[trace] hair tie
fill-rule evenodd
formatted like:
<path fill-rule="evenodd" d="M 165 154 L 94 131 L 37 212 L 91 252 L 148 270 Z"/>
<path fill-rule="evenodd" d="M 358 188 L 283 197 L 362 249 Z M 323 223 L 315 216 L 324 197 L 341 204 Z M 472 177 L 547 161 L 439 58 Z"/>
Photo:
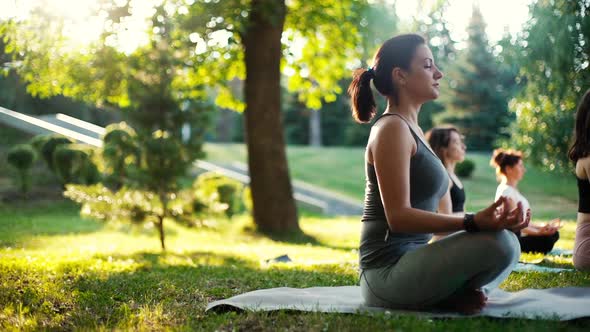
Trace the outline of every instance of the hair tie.
<path fill-rule="evenodd" d="M 368 72 L 366 73 L 370 73 L 368 74 L 372 76 L 370 77 L 375 77 L 375 72 L 373 68 L 372 67 L 368 67 L 366 71 Z"/>

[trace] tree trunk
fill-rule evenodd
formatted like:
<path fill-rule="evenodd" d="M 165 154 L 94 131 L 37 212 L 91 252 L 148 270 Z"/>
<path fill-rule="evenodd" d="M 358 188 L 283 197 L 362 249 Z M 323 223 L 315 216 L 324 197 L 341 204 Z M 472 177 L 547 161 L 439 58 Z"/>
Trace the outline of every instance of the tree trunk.
<path fill-rule="evenodd" d="M 310 140 L 309 142 L 310 146 L 317 147 L 321 147 L 322 145 L 321 119 L 320 111 L 316 110 L 310 110 L 309 125 Z"/>
<path fill-rule="evenodd" d="M 253 207 L 254 220 L 260 231 L 277 233 L 299 230 L 297 212 L 290 181 L 285 149 L 285 144 L 281 114 L 280 63 L 282 55 L 281 38 L 286 12 L 285 0 L 252 0 L 252 8 L 247 29 L 243 37 L 246 69 L 245 94 L 246 107 L 245 114 L 245 127 Z"/>
<path fill-rule="evenodd" d="M 164 216 L 162 215 L 158 215 L 158 219 L 157 226 L 159 233 L 160 240 L 161 246 L 162 251 L 166 251 L 165 242 L 165 235 L 163 225 L 164 220 Z"/>
<path fill-rule="evenodd" d="M 165 242 L 165 234 L 163 225 L 165 217 L 167 216 L 167 207 L 168 201 L 165 193 L 160 192 L 159 195 L 160 201 L 162 205 L 162 214 L 157 215 L 158 221 L 157 226 L 158 228 L 161 246 L 162 251 L 166 251 Z"/>

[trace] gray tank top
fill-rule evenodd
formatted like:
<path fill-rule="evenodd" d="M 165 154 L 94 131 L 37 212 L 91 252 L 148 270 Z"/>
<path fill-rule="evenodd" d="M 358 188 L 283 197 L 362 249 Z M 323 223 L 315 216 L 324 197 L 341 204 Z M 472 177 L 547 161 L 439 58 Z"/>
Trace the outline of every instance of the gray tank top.
<path fill-rule="evenodd" d="M 381 198 L 374 166 L 366 162 L 366 182 L 364 208 L 362 219 L 362 228 L 359 252 L 360 256 L 360 269 L 377 268 L 394 264 L 407 252 L 424 245 L 432 238 L 432 234 L 428 233 L 415 234 L 395 232 L 389 228 Z M 427 147 L 409 125 L 408 126 L 417 144 L 416 152 L 410 159 L 410 201 L 413 208 L 432 212 L 436 212 L 440 200 L 448 189 L 449 179 L 447 172 L 439 158 Z M 385 115 L 398 115 L 396 114 L 383 114 L 376 122 Z"/>

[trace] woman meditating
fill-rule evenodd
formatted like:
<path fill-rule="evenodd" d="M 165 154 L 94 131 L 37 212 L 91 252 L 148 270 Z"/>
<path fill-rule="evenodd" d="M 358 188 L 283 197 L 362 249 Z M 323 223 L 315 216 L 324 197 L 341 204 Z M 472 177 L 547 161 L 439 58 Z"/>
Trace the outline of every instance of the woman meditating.
<path fill-rule="evenodd" d="M 493 154 L 490 164 L 496 168 L 497 177 L 500 182 L 496 192 L 495 200 L 502 196 L 508 198 L 510 207 L 515 207 L 517 202 L 521 203 L 524 209 L 529 209 L 530 205 L 527 199 L 518 191 L 518 184 L 523 177 L 526 170 L 522 158 L 522 152 L 511 150 L 496 149 Z M 521 252 L 540 252 L 545 254 L 553 249 L 554 244 L 559 238 L 560 219 L 555 219 L 546 224 L 534 224 L 530 223 L 527 227 L 516 233 L 521 247 Z"/>
<path fill-rule="evenodd" d="M 432 53 L 421 36 L 412 33 L 395 37 L 385 42 L 376 53 L 371 69 L 357 69 L 348 91 L 351 97 L 353 117 L 359 122 L 368 123 L 376 113 L 376 105 L 371 88 L 371 80 L 379 92 L 387 99 L 388 105 L 383 113 L 373 124 L 365 153 L 366 175 L 365 203 L 362 224 L 360 248 L 360 287 L 365 303 L 370 306 L 406 309 L 426 309 L 433 308 L 470 313 L 478 312 L 484 307 L 487 299 L 481 288 L 497 286 L 509 273 L 518 260 L 520 252 L 518 242 L 512 230 L 516 231 L 528 225 L 528 211 L 524 211 L 520 202 L 514 210 L 509 210 L 506 198 L 501 198 L 487 208 L 476 213 L 460 216 L 436 213 L 442 201 L 449 200 L 449 177 L 441 161 L 429 147 L 417 122 L 418 114 L 423 103 L 437 98 L 439 94 L 439 81 L 443 75 L 436 66 Z M 434 232 L 457 232 L 441 240 L 428 244 Z"/>
<path fill-rule="evenodd" d="M 462 162 L 465 158 L 466 147 L 461 136 L 455 127 L 450 126 L 448 127 L 437 127 L 433 128 L 426 133 L 426 137 L 430 146 L 442 162 L 450 178 L 450 187 L 449 189 L 451 205 L 450 209 L 453 214 L 464 215 L 464 206 L 466 198 L 465 191 L 462 183 L 459 178 L 455 173 L 455 168 L 456 164 Z M 444 212 L 449 209 L 443 209 Z"/>
<path fill-rule="evenodd" d="M 577 182 L 579 195 L 579 205 L 577 217 L 577 223 L 573 254 L 573 262 L 575 267 L 580 270 L 590 271 L 590 168 L 590 89 L 584 95 L 581 100 L 577 110 L 575 124 L 574 141 L 569 151 L 569 157 L 575 164 L 575 174 L 577 178 Z"/>

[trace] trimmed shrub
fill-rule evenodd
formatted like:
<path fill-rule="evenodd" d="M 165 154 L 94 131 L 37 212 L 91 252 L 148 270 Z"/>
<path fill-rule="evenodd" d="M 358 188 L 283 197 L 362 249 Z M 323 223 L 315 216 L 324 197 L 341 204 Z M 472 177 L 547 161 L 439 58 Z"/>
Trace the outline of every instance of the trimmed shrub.
<path fill-rule="evenodd" d="M 128 167 L 131 165 L 138 165 L 140 158 L 140 151 L 137 140 L 137 136 L 134 130 L 124 122 L 107 126 L 103 138 L 102 158 L 104 163 L 105 173 L 108 174 L 108 182 L 114 185 L 115 188 L 120 188 L 126 182 L 128 175 Z"/>
<path fill-rule="evenodd" d="M 225 215 L 229 218 L 243 210 L 244 206 L 242 200 L 243 189 L 244 187 L 240 182 L 215 172 L 207 172 L 200 175 L 193 184 L 193 188 L 196 192 L 195 197 L 203 196 L 207 198 L 215 197 L 218 202 L 226 205 L 225 210 Z M 203 199 L 206 201 L 211 201 L 211 199 Z"/>
<path fill-rule="evenodd" d="M 42 148 L 45 144 L 51 137 L 51 135 L 47 134 L 43 134 L 45 135 L 39 135 L 35 136 L 31 139 L 29 143 L 33 148 L 39 157 L 40 156 L 42 152 Z"/>
<path fill-rule="evenodd" d="M 475 169 L 475 165 L 474 161 L 466 158 L 463 162 L 459 163 L 455 166 L 455 174 L 459 176 L 459 177 L 463 177 L 467 178 L 471 176 L 471 175 Z"/>
<path fill-rule="evenodd" d="M 72 144 L 73 142 L 72 140 L 66 137 L 59 135 L 49 135 L 40 148 L 40 154 L 43 159 L 46 163 L 50 170 L 56 172 L 54 164 L 54 153 L 58 146 L 66 144 Z M 38 143 L 41 144 L 41 142 Z"/>
<path fill-rule="evenodd" d="M 17 145 L 10 149 L 7 155 L 7 162 L 17 170 L 19 177 L 18 175 L 19 186 L 22 193 L 25 194 L 28 192 L 31 186 L 31 181 L 30 170 L 36 157 L 35 153 L 33 149 L 30 145 L 26 144 Z"/>
<path fill-rule="evenodd" d="M 92 184 L 97 183 L 100 179 L 100 174 L 95 164 L 92 162 L 93 148 L 86 145 L 78 144 L 65 144 L 61 145 L 58 145 L 54 153 L 54 163 L 55 171 L 61 180 L 63 184 L 71 183 L 86 184 Z"/>

